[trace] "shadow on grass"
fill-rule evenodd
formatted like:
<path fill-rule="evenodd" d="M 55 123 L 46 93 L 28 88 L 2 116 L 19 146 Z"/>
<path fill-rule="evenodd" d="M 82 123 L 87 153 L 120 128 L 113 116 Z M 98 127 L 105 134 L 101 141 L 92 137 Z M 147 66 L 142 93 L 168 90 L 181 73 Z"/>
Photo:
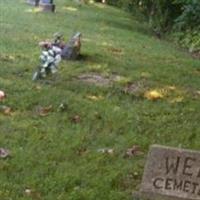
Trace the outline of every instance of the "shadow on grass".
<path fill-rule="evenodd" d="M 91 59 L 90 55 L 88 54 L 83 54 L 79 55 L 79 56 L 77 60 L 78 61 L 90 61 Z"/>

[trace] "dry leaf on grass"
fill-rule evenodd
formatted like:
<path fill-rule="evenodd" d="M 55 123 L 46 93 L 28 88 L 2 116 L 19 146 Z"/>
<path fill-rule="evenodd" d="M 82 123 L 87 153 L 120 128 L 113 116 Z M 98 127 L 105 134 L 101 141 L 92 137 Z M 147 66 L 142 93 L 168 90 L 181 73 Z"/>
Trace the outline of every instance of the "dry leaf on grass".
<path fill-rule="evenodd" d="M 32 189 L 28 188 L 27 189 L 26 188 L 24 192 L 25 194 L 25 195 L 34 199 L 39 199 L 37 200 L 41 199 L 41 194 L 38 192 Z"/>
<path fill-rule="evenodd" d="M 141 150 L 140 146 L 136 145 L 133 145 L 131 148 L 127 149 L 125 156 L 126 157 L 132 157 L 142 155 L 145 153 Z"/>
<path fill-rule="evenodd" d="M 100 95 L 101 96 L 89 95 L 88 94 L 87 98 L 93 101 L 103 100 L 102 99 L 104 98 Z"/>
<path fill-rule="evenodd" d="M 81 156 L 89 152 L 86 147 L 81 147 L 83 148 L 79 148 L 76 152 L 77 155 Z"/>
<path fill-rule="evenodd" d="M 11 115 L 12 113 L 12 109 L 10 107 L 3 105 L 1 106 L 0 107 L 0 112 L 5 115 Z"/>
<path fill-rule="evenodd" d="M 32 88 L 35 90 L 36 90 L 40 91 L 42 88 L 40 85 L 36 85 Z"/>
<path fill-rule="evenodd" d="M 200 95 L 200 90 L 198 90 L 197 92 L 196 90 L 196 94 Z"/>
<path fill-rule="evenodd" d="M 161 99 L 165 96 L 159 91 L 155 90 L 153 90 L 145 92 L 144 97 L 148 99 L 149 100 L 154 100 L 152 101 L 156 100 Z"/>
<path fill-rule="evenodd" d="M 102 149 L 98 149 L 97 152 L 108 154 L 113 154 L 114 153 L 114 149 L 110 148 L 100 148 Z"/>
<path fill-rule="evenodd" d="M 71 118 L 71 122 L 76 123 L 76 124 L 81 122 L 81 117 L 78 115 L 76 115 Z"/>
<path fill-rule="evenodd" d="M 11 55 L 4 55 L 0 54 L 0 60 L 2 61 L 9 62 L 13 62 L 15 59 L 15 57 Z"/>
<path fill-rule="evenodd" d="M 37 110 L 38 115 L 44 117 L 46 116 L 52 111 L 53 107 L 52 105 L 48 105 L 50 106 L 42 107 L 38 107 Z"/>
<path fill-rule="evenodd" d="M 176 87 L 174 86 L 168 86 L 167 89 L 171 91 L 177 90 L 176 89 Z"/>
<path fill-rule="evenodd" d="M 9 150 L 4 148 L 0 148 L 0 158 L 5 158 L 9 156 L 10 155 L 10 151 Z"/>
<path fill-rule="evenodd" d="M 184 98 L 185 97 L 183 97 L 179 96 L 181 97 L 176 97 L 171 100 L 170 99 L 170 103 L 179 103 L 183 102 Z"/>
<path fill-rule="evenodd" d="M 123 53 L 124 53 L 122 49 L 118 48 L 110 47 L 109 46 L 108 51 L 111 52 L 116 55 L 123 55 Z"/>
<path fill-rule="evenodd" d="M 58 107 L 57 111 L 59 112 L 63 112 L 68 110 L 68 105 L 65 103 L 61 103 Z"/>

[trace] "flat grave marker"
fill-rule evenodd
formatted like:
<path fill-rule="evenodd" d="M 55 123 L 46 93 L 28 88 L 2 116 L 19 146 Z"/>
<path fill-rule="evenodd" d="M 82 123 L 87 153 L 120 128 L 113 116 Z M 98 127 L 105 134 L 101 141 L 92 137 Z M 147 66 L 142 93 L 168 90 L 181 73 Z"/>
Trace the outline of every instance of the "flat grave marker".
<path fill-rule="evenodd" d="M 196 151 L 174 148 L 157 145 L 153 145 L 150 149 L 147 162 L 144 173 L 141 188 L 139 195 L 140 196 L 155 200 L 159 199 L 164 200 L 200 200 L 200 152 Z"/>

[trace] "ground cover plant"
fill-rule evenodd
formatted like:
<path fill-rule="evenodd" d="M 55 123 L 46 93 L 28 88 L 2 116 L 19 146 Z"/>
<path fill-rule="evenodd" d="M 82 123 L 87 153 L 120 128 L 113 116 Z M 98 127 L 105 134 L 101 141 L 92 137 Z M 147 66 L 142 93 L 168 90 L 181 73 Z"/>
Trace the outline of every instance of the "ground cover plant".
<path fill-rule="evenodd" d="M 148 29 L 145 23 L 118 9 L 106 5 L 95 3 L 90 3 L 80 6 L 69 0 L 56 1 L 56 13 L 45 13 L 31 7 L 22 0 L 11 1 L 5 0 L 0 2 L 0 89 L 6 92 L 6 99 L 0 102 L 0 106 L 8 106 L 12 110 L 1 109 L 0 118 L 0 148 L 9 149 L 9 156 L 0 158 L 0 200 L 26 200 L 31 199 L 38 200 L 111 200 L 132 199 L 132 192 L 138 190 L 140 184 L 147 153 L 150 145 L 155 143 L 198 150 L 200 146 L 200 129 L 199 125 L 200 113 L 199 109 L 200 105 L 200 61 L 194 59 L 188 54 L 168 42 L 157 39 Z M 62 61 L 57 75 L 51 76 L 44 80 L 36 82 L 31 82 L 32 74 L 38 64 L 40 51 L 37 43 L 47 38 L 52 38 L 53 32 L 63 32 L 66 40 L 75 32 L 80 30 L 83 34 L 82 57 L 77 61 Z"/>

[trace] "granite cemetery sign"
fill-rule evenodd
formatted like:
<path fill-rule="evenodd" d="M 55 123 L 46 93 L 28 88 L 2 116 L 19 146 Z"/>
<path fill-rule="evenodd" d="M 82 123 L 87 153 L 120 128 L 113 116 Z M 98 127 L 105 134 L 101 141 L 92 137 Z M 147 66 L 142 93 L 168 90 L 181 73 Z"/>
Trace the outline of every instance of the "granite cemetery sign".
<path fill-rule="evenodd" d="M 200 152 L 196 151 L 187 150 L 165 147 L 157 145 L 153 145 L 150 150 L 147 163 L 145 169 L 140 192 L 140 196 L 144 196 L 150 199 L 157 200 L 155 199 L 184 200 L 200 200 Z"/>

